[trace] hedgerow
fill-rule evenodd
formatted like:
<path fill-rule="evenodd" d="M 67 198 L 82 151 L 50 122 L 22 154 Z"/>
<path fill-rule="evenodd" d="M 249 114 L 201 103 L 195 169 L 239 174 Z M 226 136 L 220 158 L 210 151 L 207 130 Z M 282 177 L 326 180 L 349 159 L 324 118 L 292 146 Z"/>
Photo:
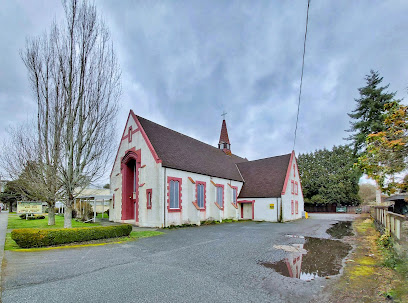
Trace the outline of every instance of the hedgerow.
<path fill-rule="evenodd" d="M 78 242 L 119 237 L 125 236 L 129 236 L 132 230 L 132 226 L 128 224 L 122 224 L 124 225 L 113 226 L 97 227 L 75 228 L 53 229 L 14 229 L 11 233 L 12 238 L 20 247 L 25 248 L 40 247 L 57 245 Z"/>

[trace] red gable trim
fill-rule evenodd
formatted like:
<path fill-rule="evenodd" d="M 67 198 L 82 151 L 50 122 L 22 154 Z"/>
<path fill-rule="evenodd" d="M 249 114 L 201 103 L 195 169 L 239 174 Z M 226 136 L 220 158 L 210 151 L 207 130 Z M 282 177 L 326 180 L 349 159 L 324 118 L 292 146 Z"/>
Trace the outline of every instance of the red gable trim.
<path fill-rule="evenodd" d="M 133 135 L 134 134 L 140 130 L 138 127 L 136 130 L 132 130 L 131 134 Z M 122 140 L 128 139 L 129 137 L 129 132 L 128 134 L 122 137 Z M 131 142 L 130 140 L 129 142 Z"/>
<path fill-rule="evenodd" d="M 118 155 L 120 148 L 121 143 L 124 138 L 126 130 L 128 129 L 126 127 L 128 124 L 130 116 L 130 113 L 129 113 L 125 126 L 123 133 L 121 137 L 121 141 L 118 147 L 114 162 L 113 163 L 112 169 L 110 174 L 110 178 L 112 176 L 113 170 L 115 166 L 115 165 Z"/>
<path fill-rule="evenodd" d="M 287 186 L 290 174 L 290 172 L 292 165 L 293 159 L 295 158 L 295 154 L 294 151 L 292 151 L 291 156 L 288 167 L 285 180 L 281 195 L 284 195 L 286 191 Z"/>
<path fill-rule="evenodd" d="M 158 156 L 144 130 L 136 115 L 134 114 L 133 110 L 130 110 L 130 113 L 138 126 L 138 129 L 140 129 L 140 131 L 143 137 L 151 152 L 154 159 L 155 159 L 156 163 L 162 163 L 162 161 Z"/>

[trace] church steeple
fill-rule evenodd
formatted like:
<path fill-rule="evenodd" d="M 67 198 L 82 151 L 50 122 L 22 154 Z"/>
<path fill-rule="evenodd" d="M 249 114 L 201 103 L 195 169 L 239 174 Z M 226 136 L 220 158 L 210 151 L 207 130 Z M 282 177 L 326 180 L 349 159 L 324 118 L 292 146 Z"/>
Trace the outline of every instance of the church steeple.
<path fill-rule="evenodd" d="M 230 142 L 229 140 L 227 128 L 225 118 L 226 113 L 223 113 L 224 118 L 222 124 L 218 148 L 223 150 L 226 154 L 231 154 Z"/>

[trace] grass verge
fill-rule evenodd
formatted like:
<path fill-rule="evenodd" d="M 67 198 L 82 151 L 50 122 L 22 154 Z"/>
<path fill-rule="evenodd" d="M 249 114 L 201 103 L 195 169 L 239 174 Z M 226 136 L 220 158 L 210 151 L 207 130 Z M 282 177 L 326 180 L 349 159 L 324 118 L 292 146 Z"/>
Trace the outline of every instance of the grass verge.
<path fill-rule="evenodd" d="M 30 220 L 26 220 L 22 219 L 16 214 L 10 214 L 9 212 L 8 219 L 8 229 L 32 228 L 64 228 L 64 217 L 59 215 L 55 215 L 55 225 L 51 226 L 48 225 L 48 214 L 45 214 L 45 219 Z M 99 226 L 99 223 L 85 223 L 72 220 L 72 227 L 75 228 L 95 226 Z"/>
<path fill-rule="evenodd" d="M 39 251 L 56 249 L 73 248 L 77 248 L 93 246 L 98 246 L 110 244 L 118 244 L 137 240 L 138 239 L 144 238 L 161 235 L 163 234 L 163 232 L 155 231 L 132 231 L 130 235 L 126 237 L 112 238 L 108 239 L 104 239 L 91 241 L 78 243 L 72 243 L 64 245 L 55 246 L 38 248 L 34 248 L 24 249 L 19 247 L 14 240 L 11 239 L 11 233 L 7 233 L 6 236 L 5 245 L 4 249 L 7 250 L 25 252 Z"/>
<path fill-rule="evenodd" d="M 344 303 L 353 302 L 390 302 L 390 298 L 394 302 L 408 302 L 408 285 L 407 276 L 403 274 L 407 265 L 407 260 L 400 260 L 396 263 L 389 260 L 390 257 L 384 251 L 384 247 L 379 240 L 382 235 L 376 230 L 372 219 L 367 216 L 363 216 L 354 221 L 353 226 L 355 233 L 353 240 L 356 247 L 346 262 L 346 266 L 342 276 L 334 283 L 328 285 L 324 292 L 329 294 L 325 302 L 340 302 Z M 394 254 L 391 258 L 395 258 Z"/>

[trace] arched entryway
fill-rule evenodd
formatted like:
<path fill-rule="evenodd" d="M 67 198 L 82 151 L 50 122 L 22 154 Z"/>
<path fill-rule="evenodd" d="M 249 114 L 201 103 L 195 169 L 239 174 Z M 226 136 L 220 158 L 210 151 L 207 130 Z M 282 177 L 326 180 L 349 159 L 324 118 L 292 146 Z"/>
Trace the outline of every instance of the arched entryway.
<path fill-rule="evenodd" d="M 122 220 L 135 220 L 135 222 L 138 222 L 138 192 L 139 182 L 138 182 L 140 163 L 140 158 L 139 153 L 132 151 L 128 151 L 122 159 L 121 167 L 122 175 Z"/>

